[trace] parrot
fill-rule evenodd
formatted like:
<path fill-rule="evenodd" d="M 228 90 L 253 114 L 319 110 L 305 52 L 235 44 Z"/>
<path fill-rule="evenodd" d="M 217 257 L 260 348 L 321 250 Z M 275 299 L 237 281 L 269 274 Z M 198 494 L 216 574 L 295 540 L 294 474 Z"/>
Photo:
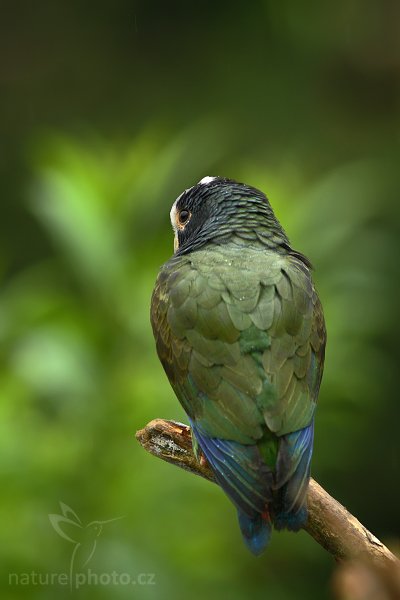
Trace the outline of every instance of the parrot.
<path fill-rule="evenodd" d="M 150 317 L 158 356 L 175 394 L 187 416 L 192 430 L 193 450 L 197 460 L 208 463 L 217 482 L 236 508 L 242 537 L 249 550 L 256 556 L 262 553 L 270 541 L 272 529 L 298 531 L 307 522 L 307 493 L 313 447 L 315 411 L 322 377 L 326 342 L 326 330 L 322 307 L 311 276 L 312 266 L 307 257 L 292 247 L 265 194 L 252 186 L 228 178 L 207 176 L 181 194 L 172 205 L 170 216 L 174 237 L 174 254 L 160 269 L 152 295 Z"/>

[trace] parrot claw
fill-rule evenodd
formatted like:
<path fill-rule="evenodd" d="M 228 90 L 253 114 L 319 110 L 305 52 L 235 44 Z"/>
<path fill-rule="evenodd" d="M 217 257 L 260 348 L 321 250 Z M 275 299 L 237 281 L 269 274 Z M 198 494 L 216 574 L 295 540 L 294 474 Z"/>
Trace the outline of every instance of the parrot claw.
<path fill-rule="evenodd" d="M 199 453 L 198 460 L 200 464 L 202 467 L 206 467 L 208 464 L 208 462 L 205 456 L 201 450 Z"/>
<path fill-rule="evenodd" d="M 199 444 L 195 435 L 192 435 L 192 442 L 193 452 L 197 460 L 201 467 L 204 467 L 208 465 L 208 462 Z"/>

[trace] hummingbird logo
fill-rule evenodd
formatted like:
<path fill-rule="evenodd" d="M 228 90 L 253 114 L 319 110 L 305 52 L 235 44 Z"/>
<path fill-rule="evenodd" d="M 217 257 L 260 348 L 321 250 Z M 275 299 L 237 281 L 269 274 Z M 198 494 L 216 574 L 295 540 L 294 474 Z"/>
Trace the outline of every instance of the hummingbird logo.
<path fill-rule="evenodd" d="M 123 518 L 119 517 L 102 521 L 96 520 L 85 525 L 72 508 L 60 501 L 60 507 L 63 514 L 49 514 L 49 520 L 56 532 L 62 537 L 74 545 L 71 556 L 69 574 L 71 590 L 72 588 L 73 576 L 77 568 L 81 569 L 87 566 L 94 554 L 97 546 L 97 541 L 103 530 L 104 525 Z"/>

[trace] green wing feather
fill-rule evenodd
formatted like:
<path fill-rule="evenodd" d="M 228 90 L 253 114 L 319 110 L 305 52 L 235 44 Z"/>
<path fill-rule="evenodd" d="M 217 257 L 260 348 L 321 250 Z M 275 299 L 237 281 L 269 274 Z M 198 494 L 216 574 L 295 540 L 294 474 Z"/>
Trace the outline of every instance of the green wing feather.
<path fill-rule="evenodd" d="M 308 267 L 297 257 L 269 251 L 225 246 L 202 249 L 185 256 L 174 256 L 161 269 L 152 298 L 151 318 L 159 356 L 176 395 L 190 417 L 200 423 L 205 433 L 212 437 L 232 440 L 245 444 L 265 444 L 266 440 L 303 428 L 310 423 L 315 409 L 322 372 L 326 334 L 321 306 L 312 283 Z M 266 455 L 271 451 L 267 446 Z"/>

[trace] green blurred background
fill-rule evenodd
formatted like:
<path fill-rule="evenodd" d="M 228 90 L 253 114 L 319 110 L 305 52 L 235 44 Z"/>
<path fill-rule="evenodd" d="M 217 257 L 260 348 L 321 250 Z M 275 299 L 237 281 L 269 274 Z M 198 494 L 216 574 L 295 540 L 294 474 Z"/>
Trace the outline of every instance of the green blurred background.
<path fill-rule="evenodd" d="M 1 598 L 37 598 L 72 597 L 68 586 L 9 585 L 9 574 L 68 572 L 73 545 L 52 528 L 47 514 L 61 512 L 59 501 L 71 506 L 85 525 L 91 521 L 124 517 L 105 526 L 88 567 L 95 573 L 155 573 L 155 585 L 87 585 L 71 593 L 84 598 L 270 598 L 274 600 L 329 598 L 333 559 L 306 534 L 275 534 L 269 550 L 257 560 L 244 549 L 234 510 L 218 488 L 149 456 L 135 443 L 134 432 L 154 417 L 185 419 L 157 359 L 148 318 L 150 296 L 158 268 L 173 252 L 168 210 L 177 195 L 206 175 L 225 175 L 264 189 L 296 248 L 311 257 L 329 328 L 326 366 L 317 417 L 313 476 L 388 545 L 395 547 L 399 539 L 399 303 L 400 77 L 400 4 L 393 0 L 350 0 L 299 3 L 294 0 L 214 3 L 44 0 L 40 2 L 1 1 L 0 56 L 1 75 L 0 218 L 0 356 Z"/>

